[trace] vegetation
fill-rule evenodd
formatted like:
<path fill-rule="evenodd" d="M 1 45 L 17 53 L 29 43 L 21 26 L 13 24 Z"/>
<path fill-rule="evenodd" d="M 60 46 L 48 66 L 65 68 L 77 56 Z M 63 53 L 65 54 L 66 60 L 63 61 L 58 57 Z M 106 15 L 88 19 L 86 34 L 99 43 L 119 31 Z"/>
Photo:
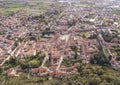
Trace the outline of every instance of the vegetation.
<path fill-rule="evenodd" d="M 35 13 L 36 12 L 43 12 L 44 10 L 42 9 L 47 8 L 51 5 L 48 3 L 43 2 L 39 3 L 36 3 L 32 2 L 26 3 L 23 1 L 9 1 L 11 2 L 7 1 L 3 1 L 2 3 L 1 1 L 0 8 L 0 15 L 7 16 L 14 14 L 24 9 L 28 8 L 32 9 L 36 9 Z M 26 14 L 31 14 L 32 13 L 30 10 L 29 13 Z"/>
<path fill-rule="evenodd" d="M 120 10 L 119 9 L 115 9 L 111 12 L 114 14 L 119 15 L 120 14 Z"/>
<path fill-rule="evenodd" d="M 92 3 L 86 2 L 81 2 L 77 4 L 76 7 L 80 7 L 78 6 L 84 7 L 88 7 L 92 5 Z"/>
<path fill-rule="evenodd" d="M 87 64 L 88 65 L 83 65 L 78 68 L 79 69 L 79 73 L 76 75 L 69 75 L 61 79 L 62 78 L 53 78 L 49 76 L 43 77 L 37 77 L 31 76 L 29 80 L 27 77 L 27 73 L 22 73 L 20 77 L 17 77 L 5 78 L 4 74 L 1 78 L 0 76 L 0 79 L 2 83 L 5 79 L 6 80 L 5 85 L 35 85 L 33 84 L 38 85 L 119 85 L 120 83 L 120 75 L 118 74 L 119 73 L 105 66 L 94 65 L 90 64 L 89 65 Z"/>
<path fill-rule="evenodd" d="M 5 65 L 4 69 L 8 69 L 14 67 L 15 67 L 20 64 L 19 63 L 19 62 L 17 58 L 10 58 L 10 60 L 5 63 Z"/>
<path fill-rule="evenodd" d="M 24 61 L 20 63 L 20 65 L 22 69 L 31 68 L 36 68 L 40 66 L 42 62 L 44 56 L 42 56 L 38 54 L 34 56 L 30 56 L 26 57 Z"/>
<path fill-rule="evenodd" d="M 109 65 L 109 62 L 105 59 L 106 58 L 102 56 L 105 56 L 100 52 L 96 54 L 95 53 L 94 57 L 91 58 L 90 62 L 93 64 L 97 64 L 102 66 L 106 65 Z"/>
<path fill-rule="evenodd" d="M 1 76 L 3 72 L 3 68 L 0 67 L 0 74 Z"/>
<path fill-rule="evenodd" d="M 91 35 L 87 38 L 92 39 L 96 39 L 97 37 L 95 34 L 93 35 Z"/>
<path fill-rule="evenodd" d="M 115 55 L 117 60 L 120 60 L 120 46 L 118 45 L 114 45 L 113 48 L 114 46 L 114 50 L 113 51 Z"/>
<path fill-rule="evenodd" d="M 106 42 L 111 42 L 112 38 L 113 40 L 113 35 L 111 34 L 107 34 L 103 33 L 103 37 Z"/>
<path fill-rule="evenodd" d="M 89 36 L 90 35 L 86 32 L 81 32 L 81 34 L 84 38 L 88 38 Z"/>
<path fill-rule="evenodd" d="M 1 76 L 0 79 L 0 83 L 4 83 L 5 80 L 5 85 L 37 85 L 119 85 L 120 83 L 120 76 L 119 72 L 115 71 L 105 65 L 108 64 L 101 53 L 97 53 L 91 60 L 92 61 L 90 62 L 94 64 L 82 64 L 78 67 L 78 74 L 74 75 L 69 75 L 62 78 L 54 78 L 50 76 L 40 77 L 34 76 L 30 76 L 29 80 L 27 77 L 27 74 L 29 74 L 25 71 L 23 71 L 19 77 L 6 77 L 5 73 L 3 73 L 3 68 L 0 68 L 0 72 Z M 40 54 L 38 54 L 34 56 L 29 56 L 23 61 L 19 62 L 18 59 L 14 58 L 11 58 L 6 64 L 13 67 L 18 65 L 18 63 L 23 70 L 25 69 L 34 68 L 35 68 L 40 66 L 43 58 L 45 56 L 41 56 Z M 79 60 L 80 61 L 68 60 L 64 60 L 62 64 L 66 66 L 70 66 L 74 64 L 76 62 L 82 62 Z M 75 46 L 71 46 L 71 49 L 75 51 L 76 51 L 76 47 Z M 96 63 L 93 62 L 96 61 Z"/>
<path fill-rule="evenodd" d="M 8 16 L 20 11 L 21 10 L 23 10 L 21 9 L 25 7 L 25 3 L 21 2 L 10 2 L 6 1 L 8 2 L 3 2 L 1 6 L 0 4 L 0 14 L 4 16 Z"/>
<path fill-rule="evenodd" d="M 49 3 L 48 3 L 43 2 L 39 4 L 34 8 L 41 8 L 39 9 L 44 8 L 48 8 L 49 7 Z"/>
<path fill-rule="evenodd" d="M 67 66 L 72 66 L 75 64 L 73 63 L 79 62 L 81 66 L 77 67 L 78 73 L 75 75 L 69 75 L 65 76 L 62 78 L 55 78 L 51 76 L 38 77 L 38 76 L 29 75 L 30 77 L 28 78 L 28 70 L 32 68 L 37 68 L 41 65 L 43 60 L 45 56 L 38 53 L 36 55 L 22 56 L 26 58 L 22 59 L 21 59 L 14 57 L 10 58 L 4 65 L 3 67 L 0 67 L 0 84 L 3 85 L 120 85 L 120 72 L 117 71 L 112 69 L 108 66 L 109 64 L 109 63 L 105 58 L 102 52 L 99 52 L 94 55 L 91 59 L 89 64 L 82 64 L 81 61 L 79 54 L 78 55 L 79 49 L 76 47 L 78 46 L 72 46 L 70 47 L 73 52 L 72 58 L 68 60 L 67 61 L 67 57 L 62 63 L 62 65 Z M 2 5 L 0 5 L 0 15 L 7 16 L 14 14 L 25 8 L 30 8 L 31 10 L 34 9 L 34 12 L 43 12 L 44 10 L 44 8 L 49 8 L 50 5 L 47 3 L 32 3 L 16 2 L 14 3 L 2 3 Z M 56 16 L 60 15 L 59 14 L 59 11 L 54 11 L 56 12 L 45 12 L 45 16 L 43 15 L 35 16 L 31 18 L 29 18 L 33 20 L 33 23 L 35 19 L 36 20 L 40 22 L 44 22 L 47 26 L 50 21 L 50 19 L 45 17 L 46 15 L 49 16 L 55 20 L 56 20 Z M 19 70 L 20 76 L 18 77 L 8 77 L 6 74 L 6 70 L 8 70 L 10 68 L 15 68 L 13 67 L 18 67 L 18 72 Z M 103 34 L 105 41 L 110 42 L 115 37 L 116 33 L 112 34 L 107 33 L 103 33 Z M 46 26 L 46 30 L 42 31 L 42 37 L 47 37 L 44 35 L 48 35 L 56 33 L 52 30 L 50 30 L 50 26 L 47 28 Z M 85 32 L 81 32 L 80 34 L 85 38 L 96 39 L 96 37 L 95 35 L 89 36 L 89 34 Z M 114 53 L 118 56 L 120 56 L 120 46 L 119 45 L 115 45 L 114 47 L 113 45 L 114 51 Z M 83 3 L 78 3 L 78 7 L 79 6 L 87 7 L 92 5 L 92 3 L 88 3 L 82 2 Z M 37 41 L 37 37 L 30 34 L 29 35 L 25 41 L 29 40 L 33 40 Z M 22 38 L 17 38 L 15 41 L 14 47 L 15 46 L 17 46 L 19 42 L 23 42 L 24 39 Z M 77 23 L 72 22 L 68 23 L 68 26 L 73 26 Z M 108 50 L 105 48 L 104 50 L 106 54 L 108 54 Z M 79 28 L 84 29 L 85 29 L 84 25 Z M 22 23 L 25 25 L 25 22 L 28 20 L 24 21 L 24 19 Z M 12 36 L 7 36 L 8 39 L 12 38 L 10 37 Z M 115 58 L 118 60 L 120 60 L 120 57 Z M 0 32 L 0 35 L 4 33 Z M 54 15 L 55 16 L 50 16 L 50 15 Z M 49 63 L 46 64 L 46 66 L 48 65 Z M 30 14 L 31 14 L 30 10 L 29 13 Z M 39 26 L 40 28 L 42 27 L 40 26 Z"/>

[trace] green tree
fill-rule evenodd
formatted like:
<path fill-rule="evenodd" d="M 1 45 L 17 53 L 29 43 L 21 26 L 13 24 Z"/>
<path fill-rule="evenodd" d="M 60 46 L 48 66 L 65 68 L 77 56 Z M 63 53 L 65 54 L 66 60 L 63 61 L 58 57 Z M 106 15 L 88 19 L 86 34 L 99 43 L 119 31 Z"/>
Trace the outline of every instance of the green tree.
<path fill-rule="evenodd" d="M 0 76 L 3 72 L 3 68 L 0 67 Z"/>
<path fill-rule="evenodd" d="M 100 85 L 101 79 L 99 78 L 94 78 L 96 79 L 91 79 L 88 83 L 88 85 Z"/>

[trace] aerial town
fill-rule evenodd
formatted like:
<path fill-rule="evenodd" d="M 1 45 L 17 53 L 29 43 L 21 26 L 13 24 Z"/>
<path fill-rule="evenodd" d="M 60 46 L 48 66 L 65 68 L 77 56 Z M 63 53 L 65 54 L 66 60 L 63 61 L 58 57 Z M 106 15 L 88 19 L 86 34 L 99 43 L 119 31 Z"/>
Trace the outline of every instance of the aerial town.
<path fill-rule="evenodd" d="M 120 85 L 120 0 L 87 0 L 89 1 L 83 0 L 37 0 L 34 1 L 30 0 L 11 0 L 11 2 L 6 0 L 1 0 L 0 3 L 1 8 L 0 9 L 0 78 L 0 83 L 3 85 Z M 22 82 L 17 84 L 17 80 L 21 81 Z M 16 79 L 16 83 L 12 81 Z M 19 11 L 17 7 L 20 7 Z M 10 10 L 5 10 L 4 8 L 8 9 Z M 24 75 L 24 78 L 20 77 Z M 35 80 L 32 78 L 36 78 Z"/>

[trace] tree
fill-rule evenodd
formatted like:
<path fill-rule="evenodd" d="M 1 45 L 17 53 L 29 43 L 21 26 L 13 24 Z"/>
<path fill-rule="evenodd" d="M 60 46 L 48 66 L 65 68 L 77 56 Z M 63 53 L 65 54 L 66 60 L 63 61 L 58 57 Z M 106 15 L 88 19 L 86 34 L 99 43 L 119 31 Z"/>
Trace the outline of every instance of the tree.
<path fill-rule="evenodd" d="M 3 72 L 3 68 L 0 67 L 0 76 Z"/>
<path fill-rule="evenodd" d="M 89 85 L 100 85 L 101 79 L 99 78 L 94 78 L 96 79 L 91 79 L 88 84 Z"/>
<path fill-rule="evenodd" d="M 112 38 L 113 40 L 113 35 L 108 33 L 102 33 L 103 37 L 106 42 L 111 42 Z"/>
<path fill-rule="evenodd" d="M 34 55 L 30 56 L 27 56 L 23 62 L 20 62 L 20 65 L 22 69 L 35 68 L 39 67 L 42 62 L 44 56 L 39 55 L 39 53 L 37 53 L 37 54 L 33 56 Z"/>
<path fill-rule="evenodd" d="M 30 67 L 34 68 L 39 66 L 40 62 L 39 60 L 30 60 L 32 61 L 28 62 L 29 67 L 32 68 Z"/>
<path fill-rule="evenodd" d="M 70 46 L 71 50 L 75 52 L 75 58 L 76 60 L 78 55 L 77 54 L 77 50 L 78 50 L 76 46 L 71 46 L 71 48 Z"/>
<path fill-rule="evenodd" d="M 105 59 L 104 55 L 100 52 L 99 53 L 94 55 L 90 60 L 91 63 L 94 64 L 95 64 L 95 63 L 103 66 L 104 65 L 109 64 L 109 62 Z"/>

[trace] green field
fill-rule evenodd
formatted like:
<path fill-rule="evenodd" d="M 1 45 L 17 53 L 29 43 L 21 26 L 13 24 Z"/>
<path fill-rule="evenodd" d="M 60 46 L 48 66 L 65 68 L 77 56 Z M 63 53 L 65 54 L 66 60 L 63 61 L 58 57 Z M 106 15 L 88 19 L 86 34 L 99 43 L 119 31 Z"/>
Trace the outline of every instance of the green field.
<path fill-rule="evenodd" d="M 33 8 L 36 9 L 35 13 L 38 12 L 44 12 L 43 8 L 44 9 L 45 9 L 49 7 L 51 5 L 49 3 L 45 2 L 41 2 L 37 3 L 31 2 L 27 3 L 23 2 L 14 2 L 10 1 L 12 2 L 8 1 L 5 1 L 1 3 L 0 6 L 0 15 L 7 16 L 11 15 L 12 14 L 16 13 L 26 8 L 33 9 Z M 26 14 L 31 14 L 31 12 L 30 12 Z"/>
<path fill-rule="evenodd" d="M 43 2 L 41 3 L 40 3 L 36 5 L 29 9 L 32 9 L 28 11 L 27 14 L 38 14 L 42 12 L 45 12 L 45 8 L 46 9 L 50 7 L 50 4 L 48 3 Z M 31 10 L 35 9 L 34 10 L 34 11 Z"/>
<path fill-rule="evenodd" d="M 120 15 L 120 10 L 118 9 L 114 9 L 112 12 L 113 14 Z"/>
<path fill-rule="evenodd" d="M 76 7 L 87 7 L 92 6 L 92 4 L 87 2 L 81 2 L 77 4 Z"/>
<path fill-rule="evenodd" d="M 22 10 L 25 6 L 26 7 L 24 2 L 2 2 L 0 6 L 0 15 L 6 16 L 10 16 L 8 15 L 13 14 L 17 12 Z"/>

